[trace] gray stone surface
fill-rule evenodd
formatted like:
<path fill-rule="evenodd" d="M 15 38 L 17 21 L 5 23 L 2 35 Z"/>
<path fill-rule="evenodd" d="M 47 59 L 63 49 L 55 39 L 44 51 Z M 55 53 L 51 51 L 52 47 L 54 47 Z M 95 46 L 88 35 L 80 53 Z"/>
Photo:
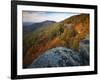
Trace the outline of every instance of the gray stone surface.
<path fill-rule="evenodd" d="M 28 68 L 38 68 L 53 67 L 61 67 L 72 66 L 76 66 L 89 65 L 89 51 L 88 53 L 87 49 L 83 48 L 85 47 L 83 45 L 81 48 L 80 46 L 80 51 L 78 52 L 73 51 L 70 49 L 63 47 L 57 47 L 49 50 L 44 53 L 42 54 L 44 55 L 41 55 L 34 61 L 33 62 Z"/>

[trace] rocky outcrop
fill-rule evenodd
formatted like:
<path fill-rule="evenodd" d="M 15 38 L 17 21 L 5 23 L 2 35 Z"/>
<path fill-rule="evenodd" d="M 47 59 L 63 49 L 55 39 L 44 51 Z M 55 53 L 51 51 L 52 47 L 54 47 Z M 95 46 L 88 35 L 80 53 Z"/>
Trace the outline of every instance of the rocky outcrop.
<path fill-rule="evenodd" d="M 85 65 L 83 64 L 89 65 L 89 55 L 90 57 L 89 51 L 90 53 L 89 44 L 89 40 L 87 39 L 85 39 L 81 41 L 80 44 L 80 50 L 79 48 L 80 55 L 79 53 L 81 60 L 81 65 Z"/>
<path fill-rule="evenodd" d="M 30 68 L 38 68 L 53 67 L 62 67 L 71 66 L 75 66 L 88 65 L 89 63 L 89 57 L 88 53 L 86 53 L 85 49 L 81 48 L 80 47 L 80 52 L 77 52 L 73 51 L 70 49 L 63 47 L 58 47 L 51 49 L 47 51 L 42 55 L 40 56 L 34 61 L 33 62 L 30 66 L 27 67 Z"/>

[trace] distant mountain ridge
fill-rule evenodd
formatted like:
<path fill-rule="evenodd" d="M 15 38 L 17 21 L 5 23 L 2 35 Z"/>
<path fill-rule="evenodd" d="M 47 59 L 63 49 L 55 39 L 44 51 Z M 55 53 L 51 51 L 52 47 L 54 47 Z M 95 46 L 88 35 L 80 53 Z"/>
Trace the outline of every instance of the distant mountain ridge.
<path fill-rule="evenodd" d="M 37 29 L 38 28 L 50 25 L 57 22 L 54 21 L 46 20 L 46 21 L 34 23 L 30 22 L 31 23 L 27 22 L 23 23 L 23 30 L 24 28 L 23 32 L 27 34 L 29 32 L 31 32 Z"/>
<path fill-rule="evenodd" d="M 29 26 L 33 24 L 33 22 L 23 22 L 23 28 L 25 26 Z"/>

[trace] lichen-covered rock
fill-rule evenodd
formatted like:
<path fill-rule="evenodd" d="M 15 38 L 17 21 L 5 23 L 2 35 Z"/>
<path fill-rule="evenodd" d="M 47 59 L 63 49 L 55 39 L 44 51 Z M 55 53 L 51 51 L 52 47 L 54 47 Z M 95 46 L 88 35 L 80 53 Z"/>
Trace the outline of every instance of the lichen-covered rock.
<path fill-rule="evenodd" d="M 33 62 L 28 68 L 37 68 L 52 67 L 61 67 L 72 66 L 76 66 L 87 65 L 88 64 L 88 60 L 87 62 L 88 58 L 87 60 L 88 56 L 88 54 L 87 56 L 84 52 L 84 50 L 82 51 L 81 49 L 82 53 L 81 51 L 82 54 L 79 53 L 71 50 L 72 49 L 68 49 L 63 47 L 58 47 L 51 49 L 47 51 L 42 55 L 40 56 L 34 61 Z M 82 60 L 82 59 L 86 59 L 86 60 Z"/>

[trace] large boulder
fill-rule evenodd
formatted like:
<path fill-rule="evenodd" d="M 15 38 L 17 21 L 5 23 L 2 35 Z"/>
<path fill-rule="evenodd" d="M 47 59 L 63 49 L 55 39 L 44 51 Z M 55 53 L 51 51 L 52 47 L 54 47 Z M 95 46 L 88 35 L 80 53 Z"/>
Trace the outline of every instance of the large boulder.
<path fill-rule="evenodd" d="M 82 62 L 81 64 L 82 61 L 78 52 L 75 52 L 70 49 L 69 49 L 62 47 L 57 47 L 52 49 L 51 49 L 45 52 L 44 54 L 40 56 L 34 61 L 33 62 L 28 68 L 37 68 L 52 67 L 59 67 L 74 66 L 81 66 Z"/>

